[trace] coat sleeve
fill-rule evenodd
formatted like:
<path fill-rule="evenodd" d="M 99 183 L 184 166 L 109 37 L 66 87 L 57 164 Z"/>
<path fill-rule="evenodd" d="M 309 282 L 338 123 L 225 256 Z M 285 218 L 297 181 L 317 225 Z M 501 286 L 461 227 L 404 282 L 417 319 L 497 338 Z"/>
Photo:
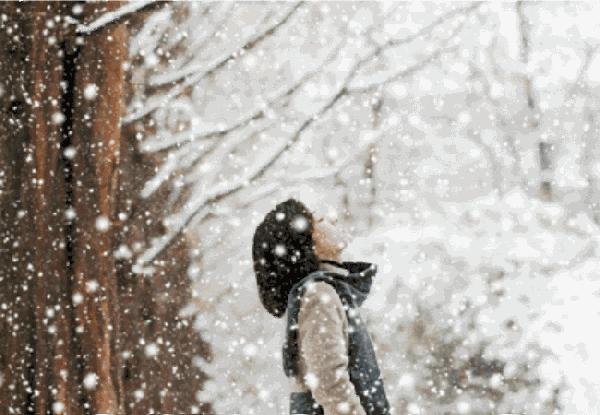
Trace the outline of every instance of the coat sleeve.
<path fill-rule="evenodd" d="M 348 370 L 347 339 L 347 318 L 341 301 L 334 288 L 324 282 L 319 281 L 309 285 L 303 295 L 298 317 L 300 352 L 305 361 L 306 369 L 303 381 L 311 391 L 315 400 L 324 408 L 324 415 L 366 415 L 354 387 L 349 378 Z"/>

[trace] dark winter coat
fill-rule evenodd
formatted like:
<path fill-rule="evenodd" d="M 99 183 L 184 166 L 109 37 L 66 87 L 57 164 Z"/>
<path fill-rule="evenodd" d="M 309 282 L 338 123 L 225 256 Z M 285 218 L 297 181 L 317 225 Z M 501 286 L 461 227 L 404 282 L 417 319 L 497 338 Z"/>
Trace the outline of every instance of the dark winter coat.
<path fill-rule="evenodd" d="M 293 286 L 288 297 L 286 338 L 282 349 L 284 371 L 293 381 L 294 388 L 290 396 L 290 414 L 357 415 L 387 415 L 390 410 L 370 336 L 358 309 L 369 293 L 376 270 L 376 265 L 363 262 L 344 262 L 337 268 L 324 269 L 311 273 Z"/>

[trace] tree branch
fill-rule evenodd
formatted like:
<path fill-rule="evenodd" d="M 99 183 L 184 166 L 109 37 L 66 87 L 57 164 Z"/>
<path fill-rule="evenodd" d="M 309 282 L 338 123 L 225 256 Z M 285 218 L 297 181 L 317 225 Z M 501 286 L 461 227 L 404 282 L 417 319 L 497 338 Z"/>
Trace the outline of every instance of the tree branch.
<path fill-rule="evenodd" d="M 375 57 L 381 54 L 385 49 L 398 46 L 412 41 L 429 32 L 434 28 L 450 19 L 458 14 L 467 13 L 467 14 L 480 7 L 481 3 L 476 3 L 471 6 L 451 11 L 443 15 L 414 34 L 402 39 L 391 40 L 376 48 L 361 60 L 360 66 L 363 66 Z M 425 59 L 416 64 L 397 72 L 393 75 L 380 82 L 376 82 L 360 87 L 353 87 L 349 88 L 351 93 L 368 92 L 377 87 L 391 83 L 398 79 L 409 75 L 417 71 L 439 57 L 443 53 L 456 49 L 455 47 L 445 49 L 441 47 Z M 445 45 L 451 41 L 460 31 L 464 26 L 465 20 L 456 27 L 448 37 L 444 39 L 442 44 Z"/>
<path fill-rule="evenodd" d="M 252 121 L 262 118 L 265 114 L 265 108 L 271 107 L 284 98 L 290 97 L 309 79 L 317 75 L 322 68 L 329 63 L 338 55 L 345 41 L 342 41 L 330 51 L 322 62 L 315 66 L 315 68 L 306 72 L 290 85 L 271 95 L 266 101 L 264 105 L 239 118 L 229 125 L 207 131 L 191 132 L 186 132 L 175 136 L 173 140 L 158 139 L 146 141 L 142 144 L 144 152 L 149 152 L 169 150 L 178 145 L 217 136 L 223 136 L 240 128 L 245 126 Z"/>
<path fill-rule="evenodd" d="M 120 8 L 114 11 L 105 13 L 94 21 L 86 25 L 84 23 L 77 28 L 77 34 L 86 35 L 91 35 L 108 27 L 122 23 L 126 19 L 132 14 L 138 12 L 143 12 L 153 10 L 161 7 L 167 3 L 166 1 L 144 0 L 138 1 L 130 1 Z"/>
<path fill-rule="evenodd" d="M 287 12 L 283 18 L 272 26 L 257 35 L 250 38 L 245 44 L 223 57 L 218 58 L 207 66 L 207 68 L 198 73 L 192 74 L 184 78 L 182 82 L 178 84 L 165 95 L 154 100 L 137 111 L 131 113 L 124 117 L 123 122 L 126 124 L 141 118 L 149 114 L 161 106 L 165 105 L 184 91 L 188 87 L 200 81 L 226 65 L 242 53 L 252 49 L 269 37 L 276 33 L 280 28 L 288 22 L 291 17 L 299 8 L 302 2 L 298 2 Z"/>
<path fill-rule="evenodd" d="M 369 56 L 369 60 L 381 54 L 385 50 L 405 44 L 409 43 L 429 33 L 434 29 L 457 15 L 462 15 L 467 14 L 479 8 L 484 2 L 476 2 L 469 6 L 452 10 L 444 14 L 429 24 L 423 27 L 413 34 L 400 39 L 391 39 L 378 46 Z"/>

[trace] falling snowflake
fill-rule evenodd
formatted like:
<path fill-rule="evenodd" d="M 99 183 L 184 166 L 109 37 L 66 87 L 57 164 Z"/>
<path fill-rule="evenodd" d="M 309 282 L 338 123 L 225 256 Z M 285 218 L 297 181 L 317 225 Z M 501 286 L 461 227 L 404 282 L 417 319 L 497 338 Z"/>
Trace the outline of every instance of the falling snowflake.
<path fill-rule="evenodd" d="M 121 244 L 117 249 L 114 254 L 115 259 L 127 259 L 132 257 L 132 253 L 128 246 L 125 244 Z"/>
<path fill-rule="evenodd" d="M 83 94 L 85 99 L 89 101 L 93 100 L 96 98 L 98 89 L 96 84 L 90 83 L 85 86 Z"/>
<path fill-rule="evenodd" d="M 303 232 L 307 230 L 309 224 L 307 219 L 302 215 L 298 215 L 293 219 L 292 224 L 292 228 L 298 232 Z"/>
<path fill-rule="evenodd" d="M 97 376 L 95 373 L 91 372 L 92 373 L 88 373 L 84 376 L 83 383 L 85 389 L 89 390 L 93 390 L 96 388 L 97 384 Z"/>
<path fill-rule="evenodd" d="M 99 286 L 98 282 L 95 280 L 91 280 L 86 282 L 86 290 L 88 293 L 92 293 L 96 292 Z"/>
<path fill-rule="evenodd" d="M 304 377 L 305 384 L 312 390 L 316 388 L 319 384 L 319 380 L 315 373 L 309 372 L 307 372 L 305 376 Z"/>
<path fill-rule="evenodd" d="M 330 295 L 325 293 L 325 294 L 320 295 L 320 299 L 319 297 L 321 303 L 325 304 L 329 303 L 331 301 L 331 297 Z"/>
<path fill-rule="evenodd" d="M 277 244 L 274 251 L 276 255 L 280 257 L 284 256 L 287 252 L 285 245 L 281 244 Z"/>
<path fill-rule="evenodd" d="M 83 301 L 83 296 L 81 293 L 77 292 L 76 292 L 72 295 L 72 299 L 73 305 L 77 306 L 78 305 Z"/>
<path fill-rule="evenodd" d="M 76 213 L 74 209 L 73 208 L 69 208 L 65 210 L 64 215 L 67 220 L 71 220 L 75 219 L 76 215 Z"/>
<path fill-rule="evenodd" d="M 63 151 L 63 153 L 64 157 L 71 160 L 75 157 L 76 153 L 76 148 L 72 146 L 67 146 Z"/>
<path fill-rule="evenodd" d="M 159 351 L 158 345 L 155 343 L 150 343 L 146 345 L 144 349 L 144 352 L 146 356 L 151 358 L 157 356 Z"/>
<path fill-rule="evenodd" d="M 105 232 L 109 229 L 110 225 L 110 221 L 109 220 L 106 216 L 102 215 L 101 215 L 96 218 L 95 226 L 96 228 L 99 232 Z"/>
<path fill-rule="evenodd" d="M 138 389 L 134 391 L 134 397 L 136 400 L 137 401 L 141 401 L 144 397 L 144 391 L 140 389 Z"/>
<path fill-rule="evenodd" d="M 73 6 L 72 9 L 73 14 L 76 15 L 81 14 L 83 11 L 83 6 L 81 4 L 77 4 Z"/>
<path fill-rule="evenodd" d="M 52 410 L 55 415 L 62 414 L 63 414 L 65 409 L 65 406 L 62 402 L 58 401 L 57 401 L 52 404 Z"/>
<path fill-rule="evenodd" d="M 341 402 L 337 404 L 336 409 L 340 414 L 346 414 L 350 413 L 350 404 L 347 402 Z"/>
<path fill-rule="evenodd" d="M 52 124 L 59 125 L 63 124 L 66 118 L 64 114 L 62 112 L 56 111 L 58 112 L 53 113 L 51 117 Z"/>

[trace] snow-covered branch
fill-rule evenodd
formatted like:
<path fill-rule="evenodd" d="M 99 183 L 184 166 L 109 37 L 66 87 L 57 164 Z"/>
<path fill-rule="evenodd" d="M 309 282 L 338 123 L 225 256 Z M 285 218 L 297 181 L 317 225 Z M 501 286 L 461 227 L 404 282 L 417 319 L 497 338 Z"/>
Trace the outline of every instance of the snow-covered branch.
<path fill-rule="evenodd" d="M 166 3 L 164 1 L 146 0 L 135 0 L 128 2 L 117 10 L 105 13 L 89 24 L 81 25 L 77 28 L 77 33 L 84 35 L 89 35 L 110 25 L 118 24 L 119 23 L 134 13 L 149 9 L 151 7 L 159 7 Z"/>
<path fill-rule="evenodd" d="M 236 46 L 231 50 L 216 58 L 207 64 L 203 64 L 184 76 L 182 81 L 172 88 L 163 96 L 159 95 L 151 98 L 140 108 L 132 112 L 123 118 L 123 123 L 129 123 L 145 116 L 149 114 L 161 106 L 168 104 L 172 99 L 180 95 L 188 87 L 197 83 L 234 60 L 241 54 L 246 52 L 252 49 L 277 32 L 280 28 L 286 24 L 302 3 L 298 2 L 291 7 L 280 20 L 257 34 L 249 36 L 242 46 Z"/>
<path fill-rule="evenodd" d="M 369 59 L 373 59 L 381 54 L 385 51 L 414 41 L 431 33 L 436 28 L 450 20 L 456 17 L 461 17 L 465 19 L 467 15 L 481 7 L 482 2 L 475 2 L 466 7 L 454 9 L 445 13 L 430 23 L 422 27 L 414 33 L 402 38 L 397 39 L 391 38 L 382 44 L 377 46 L 373 52 L 369 55 Z"/>
<path fill-rule="evenodd" d="M 265 99 L 261 98 L 262 102 L 258 106 L 243 114 L 229 124 L 223 123 L 216 126 L 210 126 L 206 128 L 197 128 L 167 137 L 156 136 L 142 144 L 142 151 L 149 152 L 164 151 L 183 144 L 216 136 L 222 136 L 245 126 L 249 123 L 265 116 L 265 113 L 268 111 L 283 99 L 289 97 L 293 94 L 308 80 L 317 74 L 338 55 L 344 42 L 338 42 L 325 57 L 322 61 L 306 72 L 290 84 L 280 88 Z"/>

